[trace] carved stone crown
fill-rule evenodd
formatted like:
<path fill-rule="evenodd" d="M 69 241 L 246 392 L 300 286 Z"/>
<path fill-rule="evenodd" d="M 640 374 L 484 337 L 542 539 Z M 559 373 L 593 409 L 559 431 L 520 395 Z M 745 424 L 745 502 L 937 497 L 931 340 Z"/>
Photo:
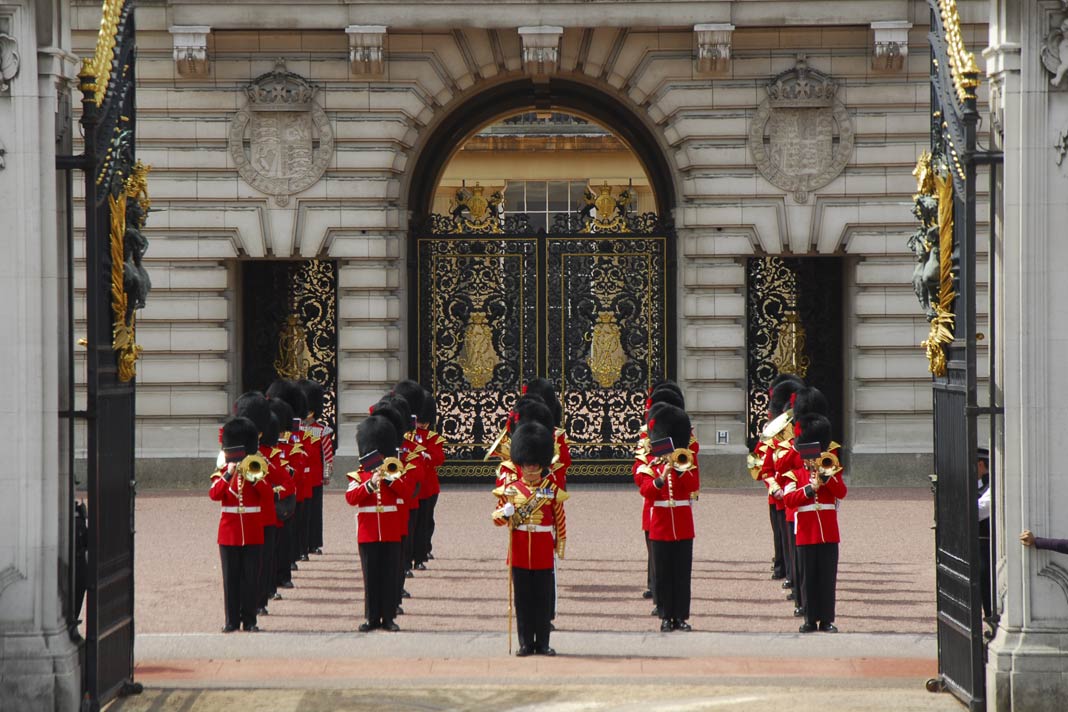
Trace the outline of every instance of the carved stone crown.
<path fill-rule="evenodd" d="M 274 108 L 288 110 L 299 110 L 309 108 L 316 89 L 299 75 L 286 71 L 284 64 L 280 62 L 273 71 L 257 77 L 245 90 L 253 109 Z"/>
<path fill-rule="evenodd" d="M 804 59 L 799 59 L 795 68 L 779 74 L 766 86 L 771 107 L 829 107 L 834 105 L 838 84 L 828 76 L 808 67 Z"/>

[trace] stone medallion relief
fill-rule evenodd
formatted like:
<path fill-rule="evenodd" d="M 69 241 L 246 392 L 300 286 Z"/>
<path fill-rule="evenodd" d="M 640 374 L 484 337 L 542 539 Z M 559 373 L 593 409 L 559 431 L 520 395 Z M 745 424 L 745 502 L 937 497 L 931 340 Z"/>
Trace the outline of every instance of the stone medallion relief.
<path fill-rule="evenodd" d="M 289 197 L 310 187 L 322 177 L 334 154 L 334 133 L 325 112 L 314 100 L 315 88 L 300 76 L 287 71 L 282 62 L 274 70 L 255 79 L 245 90 L 248 104 L 236 114 L 230 129 L 229 152 L 242 178 L 251 186 L 274 197 L 275 203 L 280 206 L 288 205 Z"/>
<path fill-rule="evenodd" d="M 854 143 L 854 128 L 849 112 L 837 97 L 838 84 L 829 77 L 808 67 L 804 59 L 799 58 L 795 67 L 779 75 L 766 85 L 766 98 L 760 105 L 750 125 L 748 142 L 751 155 L 759 172 L 775 186 L 792 193 L 797 202 L 807 202 L 810 193 L 826 185 L 840 174 L 852 156 Z"/>

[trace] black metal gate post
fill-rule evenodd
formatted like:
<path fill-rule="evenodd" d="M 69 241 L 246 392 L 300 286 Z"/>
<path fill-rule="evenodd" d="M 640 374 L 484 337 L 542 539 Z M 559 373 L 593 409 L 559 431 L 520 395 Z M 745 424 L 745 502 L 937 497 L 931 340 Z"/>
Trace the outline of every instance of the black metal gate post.
<path fill-rule="evenodd" d="M 927 0 L 931 10 L 931 154 L 922 158 L 917 168 L 918 188 L 917 213 L 925 224 L 913 249 L 926 250 L 938 268 L 939 276 L 928 285 L 927 316 L 933 327 L 925 345 L 932 372 L 934 464 L 935 468 L 936 568 L 939 679 L 929 682 L 929 689 L 947 689 L 974 711 L 985 710 L 985 641 L 983 633 L 982 586 L 984 573 L 981 561 L 978 509 L 977 430 L 980 415 L 994 417 L 1001 412 L 992 401 L 986 408 L 978 404 L 977 343 L 982 336 L 977 333 L 976 214 L 977 164 L 996 165 L 1000 155 L 977 148 L 978 113 L 976 91 L 980 81 L 973 56 L 965 50 L 955 0 Z M 995 314 L 988 316 L 993 333 Z"/>
<path fill-rule="evenodd" d="M 142 232 L 149 205 L 145 181 L 148 169 L 135 160 L 136 102 L 134 0 L 103 0 L 101 29 L 94 56 L 85 60 L 79 78 L 83 95 L 81 122 L 86 150 L 82 156 L 58 158 L 60 169 L 80 168 L 84 173 L 86 284 L 86 351 L 88 510 L 88 552 L 85 659 L 82 710 L 96 711 L 119 695 L 140 692 L 142 687 L 134 681 L 134 504 L 135 362 L 141 348 L 135 344 L 134 311 L 143 306 L 149 285 L 140 260 L 148 246 Z"/>

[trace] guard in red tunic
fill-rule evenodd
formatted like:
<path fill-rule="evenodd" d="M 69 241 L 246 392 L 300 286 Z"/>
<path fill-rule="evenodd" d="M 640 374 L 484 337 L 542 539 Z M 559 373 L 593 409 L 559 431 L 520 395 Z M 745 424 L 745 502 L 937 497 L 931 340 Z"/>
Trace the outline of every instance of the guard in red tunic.
<path fill-rule="evenodd" d="M 391 631 L 400 630 L 394 620 L 399 596 L 402 562 L 401 538 L 406 529 L 406 516 L 403 510 L 403 500 L 412 496 L 412 484 L 403 478 L 404 466 L 396 456 L 401 437 L 389 420 L 381 415 L 371 415 L 357 427 L 357 440 L 361 466 L 360 471 L 348 474 L 349 482 L 345 500 L 356 509 L 358 543 L 365 594 L 365 622 L 359 626 L 360 633 L 380 628 Z"/>
<path fill-rule="evenodd" d="M 217 471 L 213 473 L 209 497 L 222 505 L 218 534 L 225 603 L 225 633 L 233 632 L 240 626 L 247 631 L 258 631 L 256 610 L 260 551 L 263 543 L 263 520 L 261 514 L 263 507 L 272 502 L 272 491 L 266 479 L 268 464 L 256 452 L 258 448 L 258 433 L 255 425 L 247 418 L 233 417 L 224 424 L 222 433 L 223 461 Z"/>
<path fill-rule="evenodd" d="M 547 476 L 552 462 L 554 447 L 554 434 L 537 423 L 527 423 L 516 428 L 512 435 L 510 453 L 514 469 L 520 473 L 520 478 L 493 490 L 498 504 L 492 515 L 494 523 L 499 526 L 508 526 L 510 534 L 508 560 L 514 593 L 519 645 L 517 653 L 521 657 L 533 654 L 556 655 L 549 644 L 554 593 L 554 569 L 556 557 L 565 558 L 566 528 L 563 503 L 569 495 Z"/>
<path fill-rule="evenodd" d="M 288 490 L 293 498 L 293 512 L 281 522 L 281 526 L 276 534 L 276 545 L 274 561 L 276 588 L 293 588 L 292 573 L 297 567 L 295 562 L 299 556 L 297 552 L 296 516 L 296 502 L 301 482 L 304 476 L 304 457 L 299 448 L 294 448 L 291 436 L 285 428 L 290 427 L 294 416 L 292 409 L 285 400 L 277 399 L 267 400 L 271 412 L 278 424 L 279 430 L 273 442 L 269 459 L 278 462 L 282 466 L 284 475 L 288 478 L 289 486 Z"/>
<path fill-rule="evenodd" d="M 567 487 L 567 476 L 572 460 L 566 431 L 563 427 L 563 417 L 561 405 L 553 383 L 545 378 L 536 378 L 526 383 L 523 388 L 523 395 L 540 398 L 549 408 L 552 414 L 554 426 L 551 431 L 554 437 L 554 449 L 556 460 L 552 474 L 553 480 L 565 491 Z"/>
<path fill-rule="evenodd" d="M 838 503 L 846 496 L 847 490 L 837 458 L 831 451 L 831 424 L 825 416 L 809 413 L 799 420 L 800 432 L 793 447 L 804 464 L 794 471 L 796 482 L 791 482 L 785 489 L 784 498 L 788 506 L 796 508 L 796 531 L 797 547 L 804 571 L 803 594 L 805 605 L 805 622 L 799 627 L 799 632 L 806 633 L 814 631 L 837 632 L 834 622 L 835 618 L 836 584 L 840 539 L 837 517 Z"/>
<path fill-rule="evenodd" d="M 309 553 L 322 555 L 323 537 L 323 497 L 324 485 L 329 482 L 327 467 L 327 452 L 332 453 L 332 429 L 323 422 L 323 413 L 325 393 L 323 386 L 316 382 L 308 379 L 303 379 L 297 382 L 305 397 L 308 409 L 303 419 L 303 429 L 309 461 L 312 490 L 309 507 L 308 542 Z"/>
<path fill-rule="evenodd" d="M 258 577 L 260 589 L 257 601 L 257 615 L 268 615 L 268 602 L 277 592 L 275 559 L 278 548 L 278 540 L 283 522 L 278 518 L 276 504 L 279 499 L 291 496 L 295 491 L 291 478 L 284 469 L 276 443 L 279 433 L 279 424 L 264 396 L 258 392 L 248 392 L 239 397 L 235 405 L 235 415 L 249 418 L 256 426 L 259 432 L 259 446 L 258 453 L 268 461 L 267 480 L 273 490 L 272 501 L 264 505 L 261 511 L 264 529 L 264 541 L 261 551 Z"/>
<path fill-rule="evenodd" d="M 652 458 L 648 464 L 638 468 L 643 477 L 639 490 L 643 497 L 652 501 L 649 533 L 654 559 L 654 583 L 661 619 L 661 631 L 691 630 L 687 620 L 690 614 L 693 541 L 695 535 L 690 495 L 697 490 L 698 482 L 692 470 L 693 454 L 685 445 L 676 449 L 675 443 L 688 443 L 691 431 L 690 419 L 684 411 L 670 404 L 659 407 L 649 423 L 650 454 Z"/>
<path fill-rule="evenodd" d="M 444 445 L 446 441 L 440 434 L 432 430 L 437 420 L 436 401 L 430 392 L 424 390 L 423 404 L 418 417 L 415 436 L 416 443 L 424 448 L 422 455 L 425 461 L 424 479 L 420 494 L 420 519 L 417 527 L 418 539 L 414 548 L 414 557 L 417 569 L 424 569 L 427 561 L 434 558 L 432 553 L 435 525 L 434 514 L 440 491 L 440 483 L 437 470 L 445 461 Z"/>
<path fill-rule="evenodd" d="M 280 422 L 283 433 L 288 433 L 288 439 L 291 446 L 289 461 L 294 468 L 299 468 L 296 474 L 297 490 L 297 506 L 295 518 L 295 541 L 294 564 L 298 561 L 308 561 L 311 517 L 311 502 L 314 487 L 311 462 L 308 457 L 308 443 L 303 431 L 302 416 L 308 412 L 308 404 L 303 391 L 295 381 L 287 380 L 277 380 L 267 389 L 267 398 L 284 400 L 293 411 L 293 422 Z M 301 452 L 302 458 L 292 457 Z"/>

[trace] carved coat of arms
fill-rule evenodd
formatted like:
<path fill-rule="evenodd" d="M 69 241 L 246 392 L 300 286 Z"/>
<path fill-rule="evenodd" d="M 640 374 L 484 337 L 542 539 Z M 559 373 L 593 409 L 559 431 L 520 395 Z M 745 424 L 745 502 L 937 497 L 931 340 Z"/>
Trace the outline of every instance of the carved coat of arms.
<path fill-rule="evenodd" d="M 286 205 L 290 196 L 308 188 L 320 179 L 333 155 L 334 137 L 332 128 L 325 113 L 314 100 L 315 89 L 304 78 L 286 71 L 281 63 L 275 70 L 259 77 L 245 89 L 249 102 L 236 116 L 230 130 L 229 149 L 236 166 L 243 179 L 258 190 L 274 196 L 278 205 Z"/>
<path fill-rule="evenodd" d="M 809 193 L 827 184 L 841 173 L 852 155 L 854 142 L 853 124 L 847 108 L 837 99 L 837 84 L 824 74 L 808 68 L 803 59 L 799 59 L 796 67 L 779 75 L 766 86 L 767 98 L 759 107 L 750 125 L 749 148 L 758 170 L 772 184 L 784 190 L 791 191 L 798 202 L 807 202 Z"/>

